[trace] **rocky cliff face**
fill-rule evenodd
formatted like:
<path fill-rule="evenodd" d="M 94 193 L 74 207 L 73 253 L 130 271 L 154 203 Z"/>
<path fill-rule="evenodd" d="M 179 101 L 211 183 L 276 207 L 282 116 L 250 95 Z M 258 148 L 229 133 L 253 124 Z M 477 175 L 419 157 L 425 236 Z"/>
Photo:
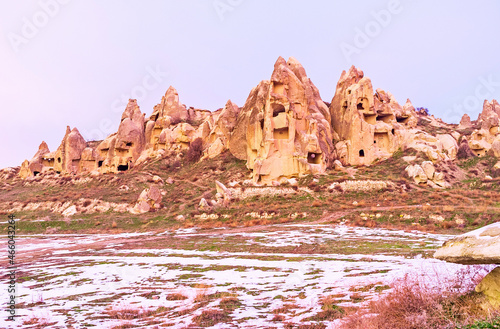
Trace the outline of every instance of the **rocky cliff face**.
<path fill-rule="evenodd" d="M 253 178 L 256 183 L 271 183 L 272 181 L 312 173 L 323 173 L 335 155 L 330 126 L 330 116 L 327 107 L 320 97 L 318 90 L 307 76 L 303 67 L 292 57 L 287 63 L 283 58 L 279 58 L 275 65 L 270 81 L 263 81 L 251 93 L 243 109 L 235 129 L 236 133 L 230 144 L 230 149 L 236 156 L 247 160 L 247 167 L 253 170 Z"/>
<path fill-rule="evenodd" d="M 338 135 L 336 147 L 340 161 L 345 165 L 370 165 L 377 159 L 384 159 L 389 157 L 404 143 L 404 129 L 416 126 L 417 121 L 414 114 L 414 109 L 409 99 L 403 108 L 397 102 L 392 95 L 378 88 L 374 95 L 370 79 L 365 77 L 363 72 L 353 66 L 347 72 L 343 72 L 337 85 L 336 91 L 331 103 L 330 108 L 333 129 Z"/>
<path fill-rule="evenodd" d="M 500 158 L 500 104 L 495 100 L 490 102 L 485 99 L 483 106 L 483 110 L 479 115 L 476 124 L 479 128 L 474 131 L 469 142 L 470 149 L 478 156 L 482 156 L 488 153 Z"/>
<path fill-rule="evenodd" d="M 485 101 L 483 111 L 475 122 L 465 115 L 455 132 L 440 120 L 421 111 L 417 112 L 409 99 L 402 107 L 392 94 L 381 89 L 374 90 L 370 79 L 354 66 L 342 73 L 329 108 L 322 100 L 318 90 L 309 78 L 301 64 L 294 57 L 286 61 L 281 57 L 276 61 L 270 80 L 261 81 L 250 93 L 242 109 L 229 100 L 223 108 L 213 112 L 187 107 L 179 101 L 179 93 L 171 86 L 147 118 L 140 110 L 136 100 L 130 100 L 122 115 L 118 131 L 99 142 L 86 142 L 76 128 L 68 128 L 61 144 L 55 152 L 51 152 L 44 141 L 30 162 L 24 161 L 19 172 L 20 177 L 25 178 L 51 171 L 62 173 L 114 173 L 130 169 L 150 159 L 165 157 L 181 157 L 195 140 L 202 146 L 203 154 L 202 159 L 213 158 L 228 150 L 237 158 L 245 160 L 255 183 L 268 185 L 309 174 L 322 174 L 334 163 L 353 166 L 368 165 L 390 157 L 399 149 L 411 148 L 424 154 L 430 165 L 455 159 L 459 150 L 458 141 L 462 140 L 461 149 L 469 145 L 467 155 L 483 156 L 487 153 L 500 158 L 500 106 L 497 101 Z M 437 186 L 448 186 L 441 178 L 424 176 L 421 163 L 409 161 L 408 175 L 424 183 L 434 182 Z M 472 134 L 466 140 L 461 134 L 475 128 Z"/>

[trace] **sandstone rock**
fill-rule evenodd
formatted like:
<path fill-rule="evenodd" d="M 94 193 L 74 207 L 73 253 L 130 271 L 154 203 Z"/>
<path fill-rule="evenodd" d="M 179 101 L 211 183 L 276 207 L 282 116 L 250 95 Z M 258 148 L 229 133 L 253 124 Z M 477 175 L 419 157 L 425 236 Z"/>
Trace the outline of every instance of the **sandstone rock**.
<path fill-rule="evenodd" d="M 432 162 L 430 161 L 424 161 L 421 166 L 426 175 L 429 180 L 433 180 L 435 172 L 435 168 Z"/>
<path fill-rule="evenodd" d="M 454 238 L 444 243 L 442 247 L 435 252 L 434 258 L 461 264 L 500 264 L 500 222 L 498 222 L 467 233 Z"/>
<path fill-rule="evenodd" d="M 491 145 L 491 150 L 494 156 L 498 158 L 500 158 L 500 138 L 497 138 Z"/>
<path fill-rule="evenodd" d="M 208 158 L 213 158 L 217 156 L 229 148 L 229 144 L 232 132 L 236 126 L 238 117 L 240 111 L 239 107 L 230 100 L 225 104 L 225 106 L 217 117 L 215 124 L 208 137 L 205 143 L 210 145 L 206 151 Z"/>
<path fill-rule="evenodd" d="M 62 212 L 62 215 L 66 217 L 69 217 L 74 215 L 77 214 L 77 209 L 75 205 L 72 205 Z"/>
<path fill-rule="evenodd" d="M 112 135 L 100 144 L 98 148 L 105 159 L 102 164 L 102 172 L 115 172 L 128 170 L 133 167 L 135 163 L 139 158 L 146 145 L 144 126 L 144 115 L 137 104 L 137 101 L 131 99 L 128 104 L 122 115 L 122 119 L 116 135 Z"/>
<path fill-rule="evenodd" d="M 456 140 L 452 135 L 448 134 L 439 134 L 441 135 L 437 135 L 437 137 L 441 145 L 440 145 L 443 151 L 442 152 L 448 155 L 449 159 L 453 160 L 456 159 L 458 150 L 458 144 Z"/>
<path fill-rule="evenodd" d="M 159 176 L 155 175 L 152 177 L 152 180 L 156 183 L 163 183 L 163 179 Z"/>
<path fill-rule="evenodd" d="M 26 160 L 22 163 L 19 173 L 19 177 L 23 179 L 34 176 L 33 175 L 33 174 L 29 167 L 29 162 L 30 161 Z"/>
<path fill-rule="evenodd" d="M 200 201 L 199 205 L 199 209 L 201 210 L 205 210 L 209 208 L 210 208 L 210 207 L 207 201 L 205 200 L 207 199 L 202 198 Z"/>
<path fill-rule="evenodd" d="M 479 115 L 477 122 L 481 127 L 473 132 L 469 141 L 469 145 L 472 151 L 478 156 L 482 156 L 488 153 L 492 147 L 492 145 L 495 141 L 500 139 L 500 104 L 495 100 L 489 102 L 485 100 L 482 111 Z M 497 156 L 498 152 L 492 151 L 493 155 Z"/>
<path fill-rule="evenodd" d="M 471 128 L 472 126 L 471 120 L 469 115 L 468 114 L 464 114 L 461 119 L 458 129 L 464 129 Z"/>
<path fill-rule="evenodd" d="M 374 97 L 372 83 L 362 71 L 352 66 L 348 72 L 343 72 L 337 85 L 335 95 L 332 100 L 330 107 L 333 128 L 340 140 L 346 142 L 341 146 L 345 149 L 337 155 L 344 165 L 370 165 L 377 159 L 385 159 L 391 156 L 401 145 L 398 131 L 405 129 L 405 122 L 413 121 L 409 126 L 415 125 L 415 120 L 411 111 L 413 107 L 409 101 L 404 109 L 397 103 L 392 95 L 378 89 Z"/>
<path fill-rule="evenodd" d="M 414 181 L 418 184 L 423 183 L 427 183 L 428 178 L 425 172 L 421 166 L 419 165 L 410 165 L 405 168 L 405 170 L 409 177 L 414 179 Z"/>
<path fill-rule="evenodd" d="M 274 70 L 270 81 L 263 81 L 257 87 L 253 89 L 238 117 L 234 131 L 229 142 L 229 148 L 233 155 L 241 159 L 246 159 L 248 168 L 253 170 L 253 178 L 255 183 L 271 184 L 282 177 L 287 178 L 309 173 L 322 173 L 333 160 L 334 154 L 330 124 L 330 115 L 327 107 L 321 98 L 317 89 L 306 75 L 304 68 L 293 57 L 286 62 L 281 56 L 275 64 Z"/>
<path fill-rule="evenodd" d="M 493 307 L 500 308 L 500 267 L 496 267 L 496 268 L 483 278 L 483 280 L 477 285 L 475 289 L 476 291 L 485 295 Z"/>
<path fill-rule="evenodd" d="M 70 127 L 68 126 L 64 137 L 60 145 L 55 153 L 53 157 L 50 157 L 46 160 L 54 163 L 53 167 L 55 171 L 59 172 L 70 173 L 76 173 L 80 171 L 80 165 L 81 155 L 83 151 L 87 146 L 85 141 L 79 132 L 77 128 L 70 129 Z"/>
<path fill-rule="evenodd" d="M 342 164 L 339 160 L 335 160 L 333 166 L 336 171 L 343 171 L 341 170 L 345 168 L 343 166 Z"/>
<path fill-rule="evenodd" d="M 45 156 L 50 153 L 50 151 L 46 143 L 43 141 L 40 145 L 38 150 L 33 157 L 29 163 L 29 169 L 32 173 L 28 175 L 25 174 L 26 177 L 30 177 L 35 176 L 43 172 L 46 165 L 52 165 L 53 167 L 53 160 L 51 163 L 48 159 L 44 161 Z"/>
<path fill-rule="evenodd" d="M 162 199 L 162 195 L 160 191 L 157 186 L 153 185 L 149 188 L 143 190 L 138 198 L 137 202 L 135 206 L 129 210 L 133 214 L 139 214 L 144 213 L 155 210 L 160 208 L 160 204 Z"/>

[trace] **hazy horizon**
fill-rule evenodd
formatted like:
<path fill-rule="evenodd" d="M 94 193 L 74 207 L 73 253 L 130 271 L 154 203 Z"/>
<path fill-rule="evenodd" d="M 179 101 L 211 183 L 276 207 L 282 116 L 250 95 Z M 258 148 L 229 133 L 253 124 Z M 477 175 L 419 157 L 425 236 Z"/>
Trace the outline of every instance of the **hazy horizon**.
<path fill-rule="evenodd" d="M 0 168 L 20 165 L 24 159 L 31 159 L 42 141 L 46 141 L 53 152 L 57 149 L 68 125 L 79 129 L 86 139 L 101 139 L 116 131 L 128 98 L 136 98 L 142 111 L 148 116 L 170 85 L 177 89 L 181 102 L 187 106 L 214 111 L 223 106 L 229 98 L 239 106 L 243 106 L 250 91 L 262 80 L 269 80 L 277 57 L 295 57 L 304 67 L 309 77 L 319 90 L 324 101 L 331 101 L 341 72 L 353 65 L 361 69 L 372 81 L 374 89 L 380 88 L 393 94 L 402 106 L 408 97 L 415 107 L 427 107 L 431 113 L 447 122 L 457 123 L 465 112 L 474 120 L 481 111 L 484 99 L 500 99 L 500 67 L 497 59 L 500 48 L 495 38 L 500 26 L 497 15 L 500 11 L 500 3 L 493 0 L 470 2 L 449 0 L 439 2 L 406 0 L 339 2 L 320 1 L 309 3 L 298 1 L 193 0 L 189 2 L 152 0 L 147 2 L 110 0 L 104 3 L 93 0 L 41 0 L 10 3 L 3 2 L 0 14 L 0 34 L 5 37 L 0 42 L 2 72 L 0 79 L 2 104 L 0 133 L 2 138 Z"/>

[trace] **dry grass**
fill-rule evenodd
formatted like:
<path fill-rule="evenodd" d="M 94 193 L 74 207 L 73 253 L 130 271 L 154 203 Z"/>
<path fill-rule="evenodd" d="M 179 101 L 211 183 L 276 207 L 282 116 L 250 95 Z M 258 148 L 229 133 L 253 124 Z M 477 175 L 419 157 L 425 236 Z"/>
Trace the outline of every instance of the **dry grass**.
<path fill-rule="evenodd" d="M 408 275 L 392 284 L 392 291 L 380 300 L 372 301 L 367 308 L 347 317 L 343 323 L 343 328 L 356 329 L 369 329 L 382 328 L 405 329 L 442 328 L 453 328 L 471 324 L 478 320 L 489 319 L 499 315 L 500 313 L 483 307 L 485 300 L 473 291 L 474 287 L 487 272 L 482 267 L 470 267 L 458 273 L 453 280 L 442 280 L 438 277 L 435 284 L 425 282 L 421 275 Z"/>
<path fill-rule="evenodd" d="M 213 309 L 207 309 L 209 310 L 204 310 L 200 315 L 193 317 L 192 321 L 196 325 L 200 327 L 210 327 L 222 322 L 226 322 L 230 321 L 231 318 L 224 312 L 219 310 Z"/>
<path fill-rule="evenodd" d="M 188 298 L 184 295 L 179 293 L 171 293 L 173 294 L 169 294 L 166 296 L 166 300 L 171 301 L 184 300 Z"/>
<path fill-rule="evenodd" d="M 110 318 L 124 320 L 129 320 L 145 318 L 149 317 L 157 312 L 153 310 L 147 310 L 140 308 L 134 307 L 130 305 L 125 305 L 123 306 L 116 306 L 106 310 L 105 312 Z"/>

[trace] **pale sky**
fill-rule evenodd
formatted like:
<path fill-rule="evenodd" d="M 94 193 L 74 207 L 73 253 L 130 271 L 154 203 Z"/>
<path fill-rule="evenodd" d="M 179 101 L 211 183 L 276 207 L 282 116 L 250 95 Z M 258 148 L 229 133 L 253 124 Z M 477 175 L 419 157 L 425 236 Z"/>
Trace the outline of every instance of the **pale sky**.
<path fill-rule="evenodd" d="M 31 159 L 43 139 L 53 151 L 59 146 L 67 125 L 78 128 L 86 139 L 101 139 L 116 130 L 128 98 L 137 98 L 142 111 L 149 115 L 171 84 L 178 90 L 181 102 L 189 106 L 215 111 L 230 99 L 242 107 L 252 87 L 270 78 L 276 58 L 293 56 L 303 65 L 325 101 L 331 101 L 341 72 L 354 65 L 363 70 L 375 87 L 391 92 L 402 105 L 408 97 L 416 107 L 428 107 L 431 114 L 455 124 L 465 112 L 476 119 L 485 98 L 500 100 L 500 43 L 498 37 L 500 30 L 500 1 L 370 0 L 361 1 L 237 0 L 60 0 L 16 1 L 0 0 L 0 98 L 0 168 L 20 165 L 24 159 Z"/>

